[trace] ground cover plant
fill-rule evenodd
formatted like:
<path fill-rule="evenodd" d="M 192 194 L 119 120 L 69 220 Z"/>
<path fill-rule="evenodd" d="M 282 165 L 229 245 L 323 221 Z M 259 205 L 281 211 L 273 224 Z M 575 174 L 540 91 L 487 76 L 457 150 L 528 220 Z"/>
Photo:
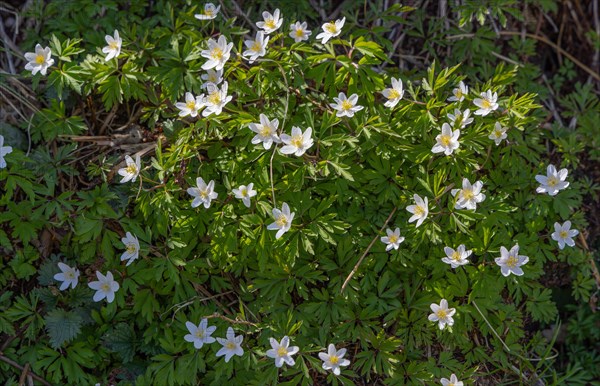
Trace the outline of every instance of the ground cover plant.
<path fill-rule="evenodd" d="M 598 236 L 600 29 L 597 5 L 576 2 L 491 0 L 487 1 L 339 2 L 229 2 L 159 1 L 149 2 L 70 0 L 7 5 L 2 11 L 0 166 L 0 382 L 7 384 L 272 385 L 342 385 L 600 384 Z M 578 39 L 578 48 L 564 48 L 570 39 Z"/>

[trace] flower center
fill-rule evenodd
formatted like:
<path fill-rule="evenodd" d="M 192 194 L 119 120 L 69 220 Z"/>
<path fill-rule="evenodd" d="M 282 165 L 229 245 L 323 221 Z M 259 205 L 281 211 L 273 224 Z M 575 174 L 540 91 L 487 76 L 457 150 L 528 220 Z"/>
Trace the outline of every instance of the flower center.
<path fill-rule="evenodd" d="M 395 99 L 400 97 L 400 93 L 395 89 L 391 89 L 390 93 L 389 94 L 388 99 Z"/>
<path fill-rule="evenodd" d="M 516 267 L 518 263 L 518 259 L 514 256 L 509 256 L 508 261 L 507 259 L 506 265 L 511 268 L 512 268 Z"/>
<path fill-rule="evenodd" d="M 236 344 L 233 342 L 227 342 L 226 344 L 226 348 L 230 350 L 234 350 L 236 348 Z"/>
<path fill-rule="evenodd" d="M 459 261 L 461 258 L 460 253 L 459 255 L 458 251 L 456 251 L 452 253 L 451 258 L 456 261 Z"/>
<path fill-rule="evenodd" d="M 126 172 L 129 174 L 137 174 L 138 172 L 137 166 L 135 164 L 131 164 L 126 167 Z"/>
<path fill-rule="evenodd" d="M 209 95 L 208 100 L 211 104 L 216 105 L 220 104 L 221 100 L 221 98 L 220 91 L 215 91 Z"/>
<path fill-rule="evenodd" d="M 266 20 L 264 25 L 269 29 L 274 29 L 276 26 L 274 19 L 270 18 Z"/>
<path fill-rule="evenodd" d="M 118 42 L 116 41 L 111 41 L 113 42 L 109 43 L 109 47 L 114 50 L 117 50 L 118 48 Z"/>
<path fill-rule="evenodd" d="M 353 104 L 348 100 L 344 100 L 341 104 L 342 109 L 348 111 L 346 110 L 350 110 L 353 106 Z"/>
<path fill-rule="evenodd" d="M 283 357 L 281 356 L 286 356 L 288 353 L 287 348 L 283 347 L 279 347 L 277 351 L 278 356 Z"/>
<path fill-rule="evenodd" d="M 190 101 L 186 103 L 186 107 L 191 110 L 194 110 L 196 106 L 196 105 L 195 101 Z"/>
<path fill-rule="evenodd" d="M 241 188 L 241 194 L 243 197 L 247 197 L 248 195 L 248 193 L 247 188 L 243 188 L 242 190 Z"/>
<path fill-rule="evenodd" d="M 136 248 L 135 244 L 131 243 L 129 243 L 128 245 L 127 243 L 126 249 L 129 254 L 131 254 L 135 253 L 137 248 Z"/>
<path fill-rule="evenodd" d="M 208 16 L 213 16 L 214 14 L 213 10 L 211 9 L 205 9 L 204 12 L 205 15 Z"/>
<path fill-rule="evenodd" d="M 260 52 L 262 50 L 262 46 L 260 42 L 255 40 L 251 48 L 251 51 L 258 52 Z"/>
<path fill-rule="evenodd" d="M 502 135 L 503 134 L 502 131 L 498 130 L 496 130 L 495 129 L 494 134 L 496 138 L 500 138 Z"/>
<path fill-rule="evenodd" d="M 557 185 L 558 183 L 558 181 L 556 177 L 549 177 L 547 183 L 548 186 L 553 187 Z"/>
<path fill-rule="evenodd" d="M 37 55 L 35 59 L 35 62 L 40 65 L 44 64 L 45 62 L 45 57 L 42 55 Z"/>
<path fill-rule="evenodd" d="M 483 99 L 481 103 L 483 109 L 490 109 L 491 107 L 491 102 L 489 100 L 485 99 Z"/>
<path fill-rule="evenodd" d="M 65 273 L 65 276 L 69 279 L 73 279 L 74 277 L 74 273 L 71 271 L 69 271 Z"/>
<path fill-rule="evenodd" d="M 437 311 L 436 314 L 439 319 L 445 319 L 447 317 L 447 313 L 446 310 L 441 309 Z"/>
<path fill-rule="evenodd" d="M 277 218 L 276 223 L 279 227 L 285 227 L 288 223 L 287 217 L 284 215 L 282 214 Z"/>
<path fill-rule="evenodd" d="M 472 190 L 468 189 L 463 189 L 462 195 L 465 200 L 471 200 L 474 198 L 474 194 Z"/>
<path fill-rule="evenodd" d="M 271 130 L 269 126 L 263 125 L 261 130 L 260 131 L 260 135 L 264 137 L 270 136 L 271 132 Z"/>
<path fill-rule="evenodd" d="M 325 30 L 331 34 L 335 34 L 337 32 L 337 28 L 335 24 L 335 22 L 330 22 L 325 26 Z"/>
<path fill-rule="evenodd" d="M 217 84 L 218 81 L 216 73 L 213 75 L 214 74 L 209 74 L 207 78 L 208 82 L 210 82 L 216 84 Z"/>
<path fill-rule="evenodd" d="M 304 30 L 302 28 L 298 28 L 295 33 L 296 37 L 301 38 L 304 36 Z"/>
<path fill-rule="evenodd" d="M 198 329 L 195 334 L 195 335 L 197 338 L 202 339 L 204 335 L 204 330 L 200 329 Z"/>
<path fill-rule="evenodd" d="M 564 239 L 568 237 L 568 232 L 563 230 L 564 231 L 559 232 L 559 234 L 560 238 Z"/>
<path fill-rule="evenodd" d="M 331 364 L 334 365 L 338 364 L 340 359 L 339 358 L 338 356 L 332 355 L 329 359 Z"/>
<path fill-rule="evenodd" d="M 221 48 L 217 47 L 216 47 L 214 48 L 213 48 L 210 55 L 211 57 L 212 58 L 216 60 L 222 60 L 223 56 L 223 52 Z"/>
<path fill-rule="evenodd" d="M 393 235 L 389 236 L 389 242 L 392 243 L 396 243 L 398 241 L 398 237 L 396 235 Z"/>
<path fill-rule="evenodd" d="M 208 191 L 206 190 L 200 190 L 200 197 L 203 199 L 207 199 L 209 195 Z"/>
<path fill-rule="evenodd" d="M 448 147 L 451 141 L 451 137 L 448 135 L 441 135 L 440 139 L 441 145 Z"/>
<path fill-rule="evenodd" d="M 110 292 L 110 287 L 109 283 L 106 283 L 106 282 L 101 285 L 101 290 L 104 292 Z"/>
<path fill-rule="evenodd" d="M 458 99 L 462 98 L 463 95 L 462 90 L 458 89 L 457 89 L 455 93 L 456 98 Z"/>
<path fill-rule="evenodd" d="M 423 207 L 417 205 L 415 208 L 415 210 L 414 214 L 418 216 L 423 216 L 425 213 L 425 211 Z"/>
<path fill-rule="evenodd" d="M 297 135 L 292 137 L 290 142 L 291 142 L 292 145 L 298 148 L 301 148 L 303 143 L 303 138 L 301 135 Z"/>

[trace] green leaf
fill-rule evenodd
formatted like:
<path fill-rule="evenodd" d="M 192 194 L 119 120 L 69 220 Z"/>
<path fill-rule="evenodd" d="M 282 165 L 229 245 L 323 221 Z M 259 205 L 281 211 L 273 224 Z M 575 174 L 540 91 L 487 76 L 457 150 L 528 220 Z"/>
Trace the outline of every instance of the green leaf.
<path fill-rule="evenodd" d="M 74 312 L 68 311 L 61 309 L 56 309 L 49 312 L 45 318 L 46 326 L 46 330 L 50 338 L 51 346 L 56 349 L 60 347 L 65 343 L 75 338 L 79 333 L 83 321 L 81 317 Z"/>

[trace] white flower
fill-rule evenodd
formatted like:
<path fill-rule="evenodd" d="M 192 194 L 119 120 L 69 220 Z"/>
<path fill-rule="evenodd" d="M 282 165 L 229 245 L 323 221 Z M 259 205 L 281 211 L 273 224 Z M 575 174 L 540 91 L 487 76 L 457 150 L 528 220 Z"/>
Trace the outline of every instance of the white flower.
<path fill-rule="evenodd" d="M 251 183 L 246 186 L 247 185 L 242 185 L 237 189 L 233 189 L 232 191 L 237 199 L 241 199 L 243 202 L 245 206 L 249 208 L 251 204 L 251 197 L 253 197 L 257 195 L 257 191 L 253 189 L 253 183 Z"/>
<path fill-rule="evenodd" d="M 241 347 L 241 344 L 243 340 L 243 336 L 241 335 L 236 336 L 232 327 L 228 327 L 226 338 L 216 338 L 217 341 L 223 346 L 216 354 L 217 357 L 221 356 L 225 356 L 225 362 L 229 362 L 229 361 L 234 355 L 241 356 L 243 355 L 244 351 Z"/>
<path fill-rule="evenodd" d="M 400 79 L 391 78 L 392 86 L 393 87 L 384 89 L 381 93 L 384 97 L 388 99 L 383 105 L 390 108 L 394 108 L 397 104 L 403 97 L 404 93 L 402 80 Z"/>
<path fill-rule="evenodd" d="M 232 43 L 227 44 L 227 41 L 224 35 L 221 35 L 217 42 L 212 38 L 208 40 L 208 49 L 201 51 L 201 56 L 206 58 L 209 60 L 204 64 L 202 65 L 202 69 L 206 70 L 210 69 L 221 70 L 223 69 L 225 63 L 229 60 L 230 56 L 230 52 L 234 44 Z"/>
<path fill-rule="evenodd" d="M 1 134 L 0 137 L 0 169 L 6 168 L 7 164 L 4 157 L 8 154 L 12 152 L 13 150 L 11 146 L 3 146 L 4 144 L 4 138 Z"/>
<path fill-rule="evenodd" d="M 494 141 L 497 147 L 502 141 L 502 140 L 507 138 L 506 130 L 507 132 L 508 128 L 506 127 L 502 127 L 500 123 L 496 122 L 494 128 L 488 138 L 494 140 Z"/>
<path fill-rule="evenodd" d="M 292 367 L 295 363 L 294 359 L 290 356 L 295 354 L 299 351 L 299 347 L 295 346 L 289 347 L 289 336 L 284 336 L 279 344 L 274 338 L 270 338 L 270 342 L 272 349 L 267 350 L 266 355 L 270 358 L 275 358 L 275 366 L 279 368 L 285 363 Z"/>
<path fill-rule="evenodd" d="M 291 136 L 286 134 L 281 134 L 281 140 L 285 145 L 280 149 L 281 153 L 286 154 L 294 154 L 297 156 L 301 156 L 312 146 L 314 142 L 312 138 L 312 128 L 307 128 L 303 133 L 301 129 L 293 125 L 292 129 Z"/>
<path fill-rule="evenodd" d="M 179 115 L 180 117 L 184 117 L 188 115 L 192 117 L 196 117 L 198 115 L 198 111 L 204 106 L 203 100 L 205 95 L 201 94 L 200 96 L 194 97 L 192 93 L 186 91 L 185 96 L 186 103 L 178 102 L 174 105 L 180 110 Z"/>
<path fill-rule="evenodd" d="M 466 95 L 468 94 L 468 86 L 465 85 L 463 81 L 460 81 L 457 88 L 452 89 L 453 96 L 449 97 L 447 101 L 450 102 L 458 101 L 459 102 L 464 100 Z"/>
<path fill-rule="evenodd" d="M 114 281 L 112 273 L 109 270 L 105 276 L 98 271 L 96 271 L 96 275 L 99 281 L 93 281 L 88 284 L 90 288 L 96 291 L 93 297 L 94 302 L 98 302 L 105 298 L 108 303 L 113 303 L 115 296 L 115 292 L 119 291 L 120 285 L 115 281 Z"/>
<path fill-rule="evenodd" d="M 392 248 L 396 250 L 398 249 L 400 244 L 404 241 L 405 238 L 400 236 L 400 230 L 401 229 L 397 228 L 393 231 L 389 228 L 386 230 L 387 236 L 381 237 L 380 239 L 383 243 L 387 244 L 386 249 L 386 251 L 390 251 Z"/>
<path fill-rule="evenodd" d="M 269 34 L 275 31 L 280 28 L 283 22 L 283 18 L 280 18 L 280 10 L 276 9 L 272 15 L 270 12 L 263 12 L 262 14 L 264 21 L 255 23 L 259 28 L 263 29 L 265 34 Z"/>
<path fill-rule="evenodd" d="M 129 181 L 135 182 L 140 172 L 141 168 L 141 164 L 140 155 L 136 153 L 135 157 L 135 161 L 128 155 L 125 156 L 126 166 L 125 168 L 120 168 L 117 173 L 123 177 L 120 183 L 125 183 Z"/>
<path fill-rule="evenodd" d="M 249 124 L 249 129 L 256 133 L 258 133 L 252 138 L 251 143 L 254 144 L 258 144 L 262 142 L 265 149 L 270 149 L 273 143 L 282 143 L 277 133 L 278 126 L 279 122 L 277 118 L 270 121 L 264 114 L 260 114 L 260 123 L 253 123 Z"/>
<path fill-rule="evenodd" d="M 333 109 L 337 110 L 336 116 L 341 117 L 346 116 L 350 118 L 354 116 L 355 113 L 363 109 L 364 107 L 356 104 L 358 100 L 358 94 L 352 94 L 348 99 L 345 94 L 346 93 L 340 92 L 337 98 L 335 97 L 333 98 L 336 103 L 330 104 Z"/>
<path fill-rule="evenodd" d="M 458 129 L 453 131 L 448 123 L 444 123 L 442 126 L 441 133 L 436 138 L 437 143 L 433 146 L 431 151 L 434 153 L 439 153 L 444 152 L 445 155 L 450 155 L 458 148 L 460 144 L 458 141 L 460 134 L 460 130 Z"/>
<path fill-rule="evenodd" d="M 184 336 L 184 340 L 188 342 L 194 343 L 194 347 L 198 349 L 202 348 L 204 344 L 210 344 L 215 342 L 215 338 L 211 337 L 212 333 L 216 330 L 216 326 L 208 326 L 208 319 L 202 319 L 198 326 L 188 321 L 185 324 L 190 333 Z"/>
<path fill-rule="evenodd" d="M 316 39 L 322 39 L 322 44 L 324 44 L 330 39 L 339 35 L 343 26 L 345 22 L 345 16 L 340 20 L 332 21 L 328 23 L 322 25 L 323 32 L 322 32 L 316 36 Z"/>
<path fill-rule="evenodd" d="M 547 176 L 539 175 L 535 176 L 536 181 L 541 184 L 536 190 L 537 193 L 547 193 L 551 196 L 556 195 L 559 191 L 564 189 L 569 186 L 569 182 L 565 181 L 568 174 L 567 168 L 564 168 L 559 171 L 557 171 L 554 165 L 550 164 L 547 168 Z"/>
<path fill-rule="evenodd" d="M 211 180 L 207 185 L 201 177 L 197 177 L 196 181 L 197 187 L 192 187 L 187 189 L 187 193 L 194 197 L 194 199 L 191 204 L 192 208 L 196 208 L 201 204 L 203 204 L 205 208 L 209 208 L 212 200 L 217 198 L 218 193 L 214 192 L 214 180 Z"/>
<path fill-rule="evenodd" d="M 496 264 L 501 267 L 501 272 L 504 277 L 508 276 L 512 273 L 518 276 L 522 276 L 524 273 L 520 266 L 526 264 L 529 260 L 528 256 L 518 255 L 519 245 L 514 245 L 509 252 L 503 245 L 500 249 L 501 257 L 495 259 Z"/>
<path fill-rule="evenodd" d="M 456 375 L 452 373 L 450 379 L 442 378 L 440 381 L 443 386 L 462 386 L 464 385 L 462 381 L 458 381 L 458 379 Z"/>
<path fill-rule="evenodd" d="M 212 3 L 206 3 L 204 6 L 203 12 L 199 14 L 195 14 L 194 17 L 200 20 L 208 20 L 215 19 L 220 9 L 220 5 L 216 6 Z"/>
<path fill-rule="evenodd" d="M 205 89 L 208 84 L 211 83 L 218 85 L 223 81 L 223 69 L 216 71 L 213 69 L 209 69 L 206 74 L 201 75 L 201 79 L 205 82 L 201 85 L 201 88 Z"/>
<path fill-rule="evenodd" d="M 440 259 L 445 263 L 450 264 L 452 269 L 454 269 L 460 266 L 465 265 L 469 263 L 468 257 L 472 254 L 472 250 L 466 250 L 465 244 L 462 244 L 455 250 L 449 247 L 444 247 L 444 252 L 446 253 L 447 257 Z"/>
<path fill-rule="evenodd" d="M 452 317 L 456 311 L 454 308 L 448 308 L 448 303 L 446 299 L 441 299 L 440 304 L 438 305 L 434 303 L 431 304 L 430 307 L 433 313 L 428 316 L 428 319 L 433 322 L 437 321 L 440 329 L 444 329 L 446 325 L 451 326 L 455 323 Z"/>
<path fill-rule="evenodd" d="M 481 98 L 474 98 L 473 102 L 479 109 L 474 112 L 475 115 L 479 115 L 484 116 L 488 115 L 490 112 L 496 110 L 499 106 L 497 102 L 498 96 L 496 91 L 492 95 L 492 90 L 485 91 L 480 94 Z"/>
<path fill-rule="evenodd" d="M 579 230 L 571 229 L 571 221 L 565 221 L 562 226 L 556 221 L 554 225 L 555 232 L 551 234 L 552 239 L 558 242 L 559 247 L 561 250 L 567 245 L 572 247 L 576 244 L 573 238 L 579 234 Z"/>
<path fill-rule="evenodd" d="M 449 120 L 451 121 L 452 126 L 457 126 L 462 129 L 463 128 L 465 128 L 468 124 L 472 123 L 474 119 L 469 117 L 470 113 L 470 109 L 466 109 L 462 112 L 461 113 L 460 109 L 455 109 L 453 114 L 448 113 L 447 115 Z"/>
<path fill-rule="evenodd" d="M 233 97 L 227 95 L 228 87 L 228 83 L 229 82 L 225 81 L 220 90 L 216 84 L 208 83 L 206 87 L 207 91 L 207 94 L 203 101 L 205 108 L 202 113 L 202 116 L 206 117 L 214 113 L 216 115 L 220 115 L 224 106 L 231 101 Z"/>
<path fill-rule="evenodd" d="M 416 194 L 414 194 L 415 205 L 411 205 L 407 206 L 406 210 L 413 214 L 408 221 L 410 223 L 417 220 L 416 227 L 419 227 L 428 215 L 428 198 L 424 196 L 424 200 Z"/>
<path fill-rule="evenodd" d="M 290 209 L 287 203 L 283 202 L 281 210 L 274 208 L 272 210 L 272 214 L 275 221 L 267 226 L 267 230 L 278 230 L 276 234 L 276 239 L 278 239 L 285 233 L 290 229 L 295 214 L 294 212 L 290 213 Z"/>
<path fill-rule="evenodd" d="M 105 40 L 108 45 L 102 48 L 102 52 L 107 54 L 104 61 L 108 61 L 119 56 L 121 49 L 122 43 L 122 39 L 121 39 L 117 30 L 114 30 L 114 37 L 109 35 L 105 35 Z"/>
<path fill-rule="evenodd" d="M 134 260 L 138 259 L 139 255 L 140 246 L 137 237 L 128 232 L 127 231 L 125 237 L 121 239 L 122 243 L 124 244 L 126 249 L 121 256 L 120 260 L 123 261 L 128 260 L 126 266 L 129 266 Z"/>
<path fill-rule="evenodd" d="M 243 57 L 249 60 L 250 65 L 251 64 L 260 57 L 263 57 L 266 53 L 266 48 L 269 41 L 269 37 L 264 38 L 264 34 L 262 31 L 258 31 L 254 40 L 246 40 L 244 44 L 245 44 L 248 49 L 243 52 Z"/>
<path fill-rule="evenodd" d="M 470 181 L 466 178 L 463 178 L 462 185 L 462 189 L 452 189 L 451 194 L 456 197 L 456 202 L 455 207 L 458 209 L 469 209 L 476 210 L 477 204 L 485 200 L 486 196 L 481 192 L 483 185 L 482 181 L 478 181 L 471 185 Z M 458 196 L 456 196 L 458 192 Z"/>
<path fill-rule="evenodd" d="M 337 351 L 334 344 L 329 344 L 327 353 L 322 352 L 318 354 L 319 358 L 323 361 L 322 369 L 328 370 L 332 370 L 335 375 L 340 375 L 340 367 L 349 365 L 350 361 L 343 358 L 346 353 L 345 347 Z"/>
<path fill-rule="evenodd" d="M 291 29 L 289 36 L 294 39 L 296 43 L 309 39 L 309 37 L 312 33 L 311 31 L 307 29 L 307 23 L 305 22 L 299 23 L 301 22 L 296 22 L 295 24 L 291 24 L 290 27 L 290 31 Z"/>
<path fill-rule="evenodd" d="M 71 286 L 71 288 L 76 288 L 80 274 L 79 270 L 75 268 L 71 268 L 71 267 L 59 261 L 58 266 L 62 272 L 54 275 L 54 279 L 62 282 L 59 288 L 60 292 L 64 290 Z"/>
<path fill-rule="evenodd" d="M 51 58 L 51 50 L 49 47 L 43 48 L 40 44 L 36 44 L 35 51 L 34 53 L 29 52 L 24 54 L 25 58 L 28 62 L 25 66 L 25 70 L 30 70 L 34 76 L 38 72 L 45 76 L 48 68 L 54 64 L 54 59 Z"/>

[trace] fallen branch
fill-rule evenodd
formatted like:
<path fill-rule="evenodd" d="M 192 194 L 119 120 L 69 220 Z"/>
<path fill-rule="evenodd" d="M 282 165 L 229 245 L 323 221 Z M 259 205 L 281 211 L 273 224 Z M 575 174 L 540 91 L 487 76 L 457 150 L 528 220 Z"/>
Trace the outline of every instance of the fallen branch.
<path fill-rule="evenodd" d="M 394 206 L 394 208 L 384 223 L 379 232 L 372 240 L 356 264 L 353 269 L 347 277 L 344 282 L 339 293 L 343 293 L 344 289 L 345 289 L 349 282 L 357 271 L 361 264 L 364 259 L 374 244 L 380 236 L 379 235 L 385 228 L 398 208 Z"/>
<path fill-rule="evenodd" d="M 28 366 L 27 364 L 24 368 L 24 366 L 22 366 L 16 362 L 7 357 L 3 355 L 0 355 L 0 361 L 2 361 L 24 372 L 25 374 L 25 372 L 33 378 L 41 383 L 46 386 L 53 386 L 43 378 L 37 375 L 30 370 L 24 370 L 29 367 Z"/>

